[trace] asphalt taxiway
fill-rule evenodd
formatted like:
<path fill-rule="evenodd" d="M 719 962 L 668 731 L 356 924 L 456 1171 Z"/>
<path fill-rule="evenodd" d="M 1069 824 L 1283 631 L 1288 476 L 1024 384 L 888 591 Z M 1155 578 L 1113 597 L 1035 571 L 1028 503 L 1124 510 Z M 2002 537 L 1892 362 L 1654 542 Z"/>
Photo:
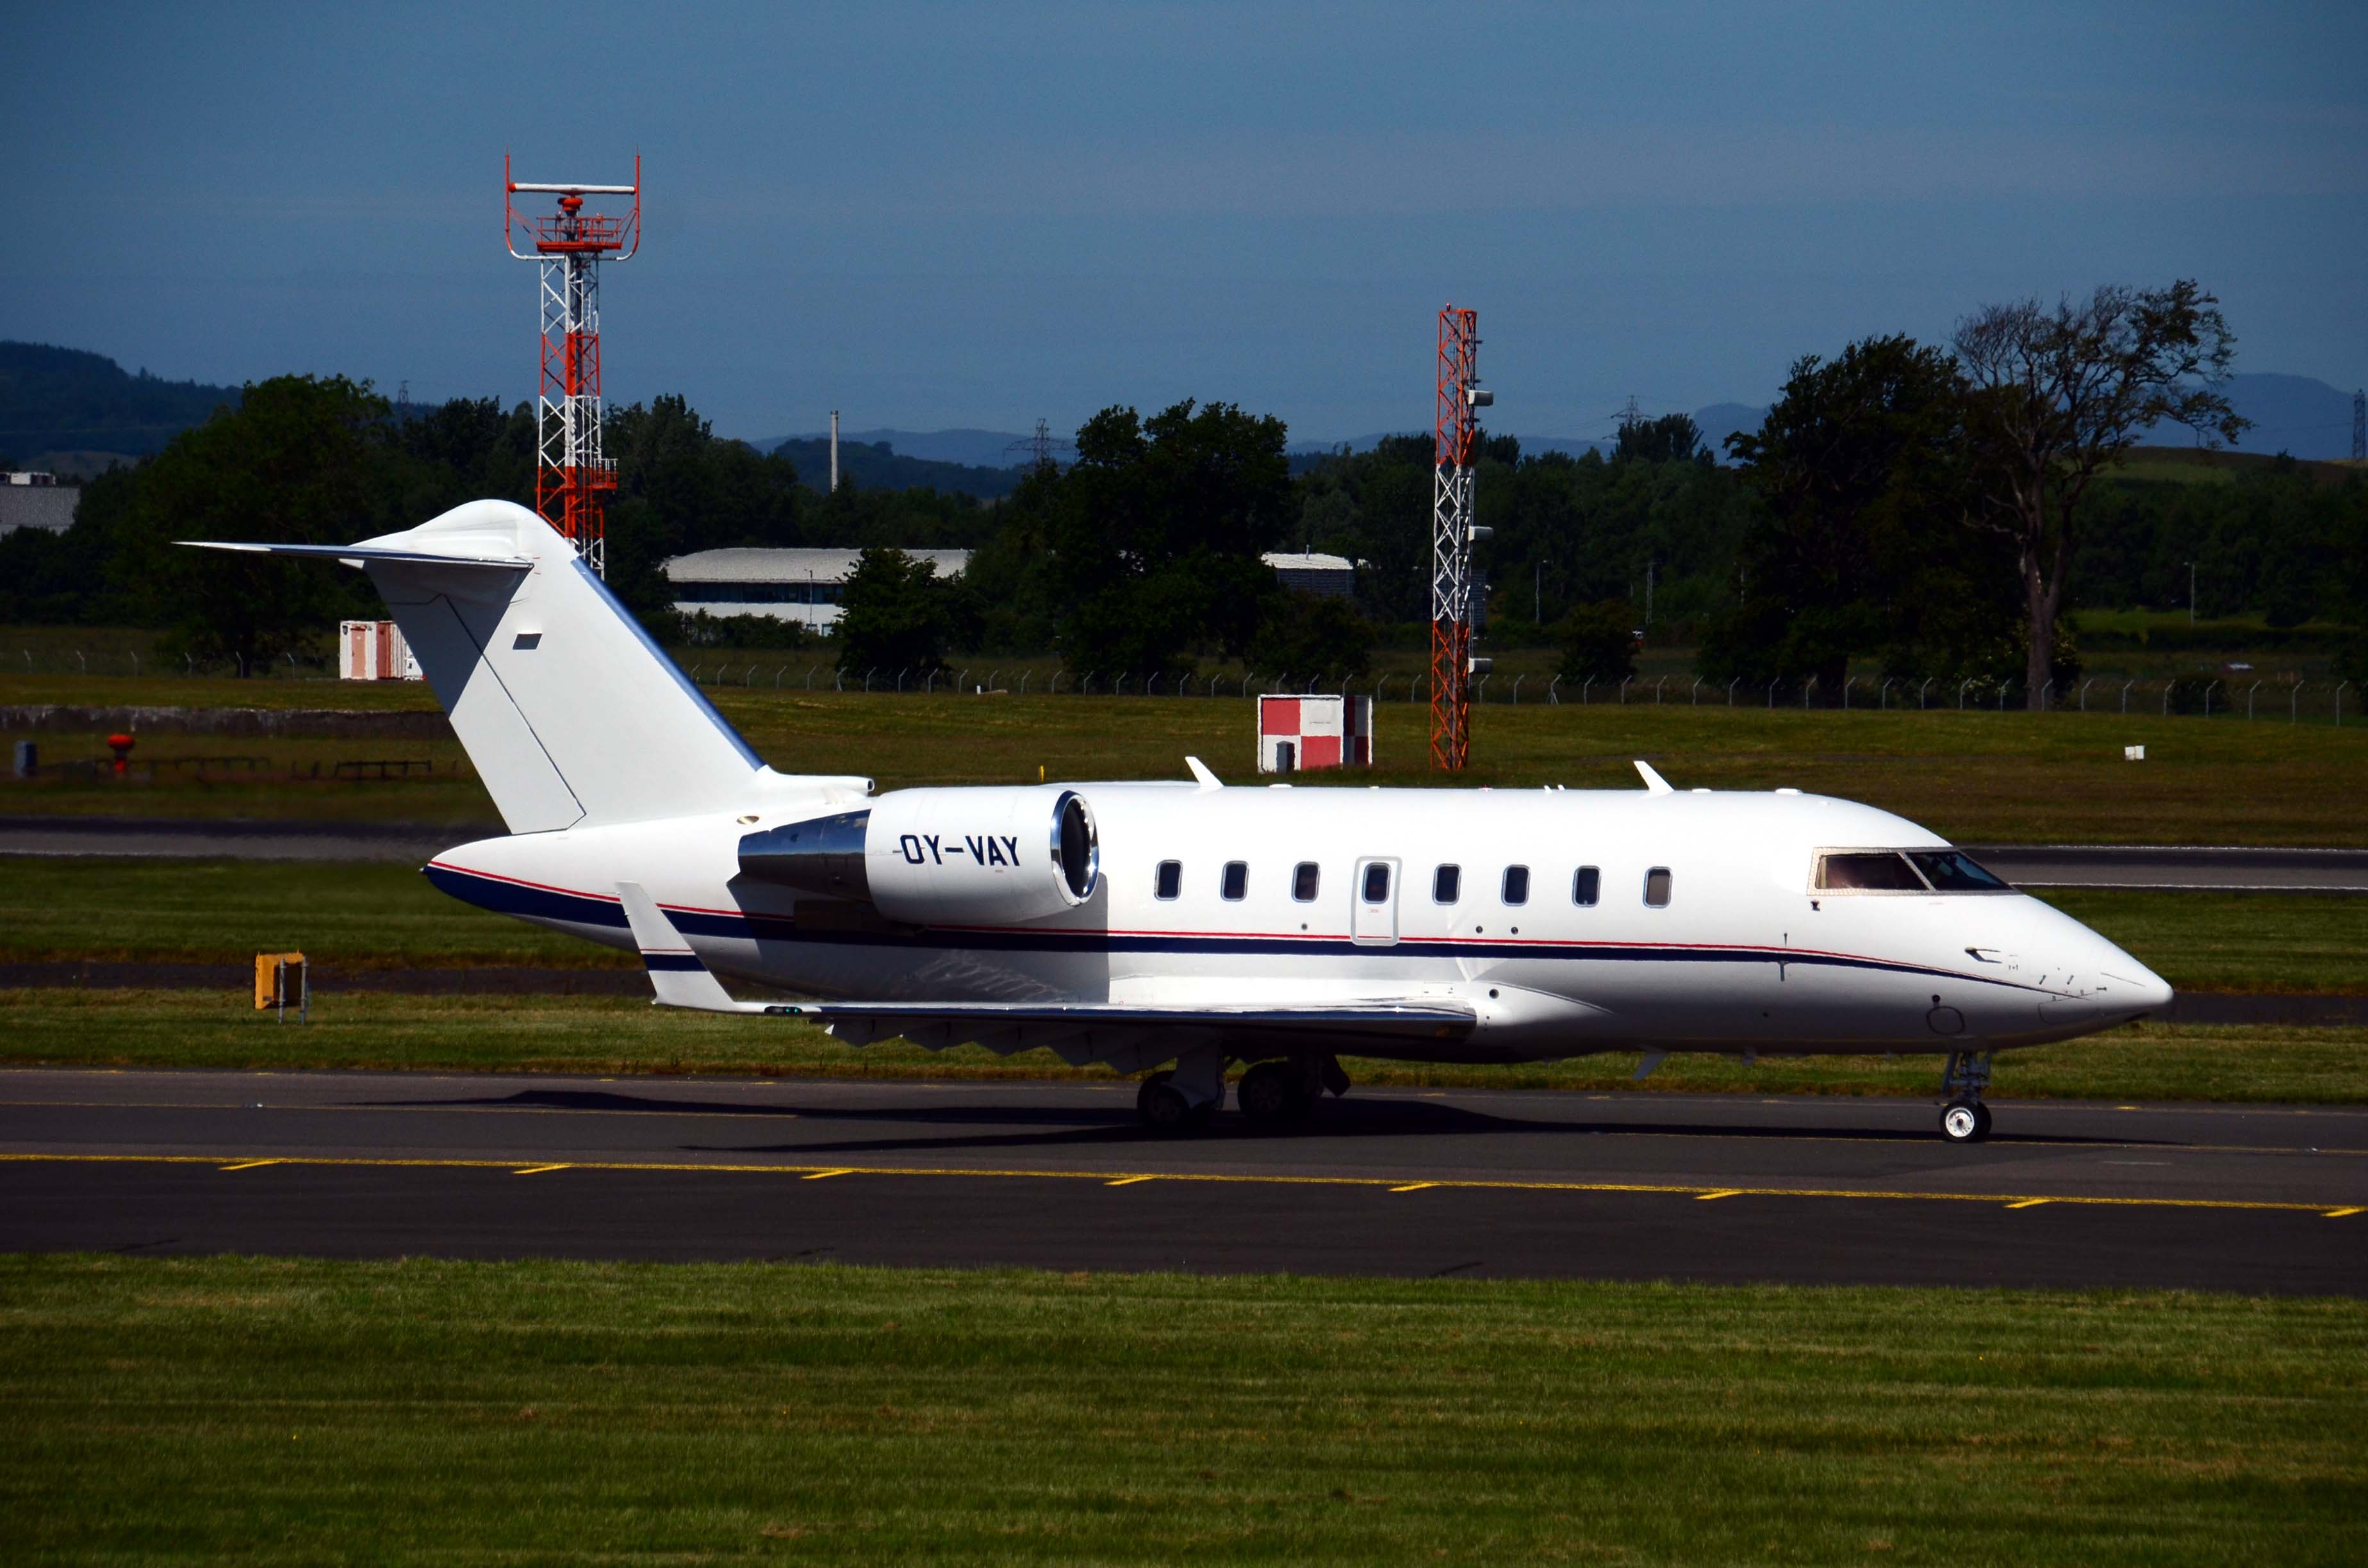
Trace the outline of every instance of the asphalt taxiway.
<path fill-rule="evenodd" d="M 1918 1099 L 1359 1089 L 1297 1131 L 1262 1133 L 1228 1113 L 1207 1138 L 1163 1142 L 1135 1125 L 1130 1085 L 959 1081 L 762 1080 L 18 1070 L 0 1074 L 0 1249 L 386 1256 L 826 1259 L 871 1264 L 2036 1286 L 2135 1286 L 2368 1295 L 2368 1108 L 1996 1101 L 1998 1136 L 1975 1148 L 1943 1145 Z"/>

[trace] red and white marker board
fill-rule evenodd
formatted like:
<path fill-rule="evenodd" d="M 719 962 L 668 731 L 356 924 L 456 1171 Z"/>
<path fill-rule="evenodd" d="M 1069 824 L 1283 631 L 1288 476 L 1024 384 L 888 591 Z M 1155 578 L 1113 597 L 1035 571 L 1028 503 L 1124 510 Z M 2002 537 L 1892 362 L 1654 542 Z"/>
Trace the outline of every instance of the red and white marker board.
<path fill-rule="evenodd" d="M 1304 769 L 1372 766 L 1372 697 L 1334 695 L 1303 696 L 1261 695 L 1259 699 L 1258 769 L 1264 773 L 1286 773 Z"/>

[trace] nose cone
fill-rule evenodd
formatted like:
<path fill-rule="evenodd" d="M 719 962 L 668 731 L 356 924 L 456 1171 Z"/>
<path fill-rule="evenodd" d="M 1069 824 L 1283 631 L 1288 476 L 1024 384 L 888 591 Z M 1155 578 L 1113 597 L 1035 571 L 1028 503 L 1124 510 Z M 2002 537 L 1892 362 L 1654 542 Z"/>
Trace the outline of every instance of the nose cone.
<path fill-rule="evenodd" d="M 2100 935 L 2081 926 L 2085 941 L 2078 960 L 2087 971 L 2090 996 L 2112 1014 L 2133 1016 L 2167 1009 L 2175 994 L 2170 985 L 2142 962 Z"/>
<path fill-rule="evenodd" d="M 2033 901 L 2029 913 L 2035 918 L 2026 936 L 2028 954 L 2044 955 L 2043 970 L 2059 971 L 2101 1015 L 2131 1018 L 2169 1007 L 2174 994 L 2171 986 L 2147 966 L 2101 935 L 2048 905 Z"/>
<path fill-rule="evenodd" d="M 2158 975 L 2115 948 L 2113 960 L 2099 971 L 2106 983 L 2103 999 L 2115 1006 L 2154 1012 L 2167 1008 L 2174 998 L 2173 988 Z"/>

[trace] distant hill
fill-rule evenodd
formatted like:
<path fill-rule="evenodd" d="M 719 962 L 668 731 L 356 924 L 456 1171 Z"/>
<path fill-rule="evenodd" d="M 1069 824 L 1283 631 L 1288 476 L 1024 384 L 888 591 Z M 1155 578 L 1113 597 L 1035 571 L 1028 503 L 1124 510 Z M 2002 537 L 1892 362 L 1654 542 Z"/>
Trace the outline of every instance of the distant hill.
<path fill-rule="evenodd" d="M 992 469 L 1015 467 L 1025 455 L 1012 449 L 1030 437 L 1016 432 L 962 428 L 922 432 L 882 427 L 860 431 L 841 431 L 842 449 L 849 443 L 889 446 L 901 457 L 951 464 Z M 751 441 L 759 451 L 772 451 L 789 441 L 828 443 L 826 430 L 796 436 Z"/>
<path fill-rule="evenodd" d="M 1726 458 L 1725 437 L 1735 433 L 1757 433 L 1764 423 L 1768 409 L 1763 405 L 1750 405 L 1735 403 L 1721 403 L 1709 405 L 1697 411 L 1694 417 L 1706 445 L 1723 460 Z"/>
<path fill-rule="evenodd" d="M 2349 461 L 2299 458 L 2295 454 L 2198 449 L 2191 445 L 2140 445 L 2130 449 L 2120 464 L 2106 472 L 2110 476 L 2127 480 L 2200 484 L 2232 484 L 2240 472 L 2271 470 L 2283 458 L 2291 458 L 2320 484 L 2342 484 L 2361 471 Z M 2173 426 L 2183 437 L 2185 430 Z"/>
<path fill-rule="evenodd" d="M 2303 460 L 2341 460 L 2350 458 L 2352 394 L 2313 378 L 2272 373 L 2251 373 L 2231 376 L 2226 391 L 2237 412 L 2255 423 L 2230 449 L 2270 456 L 2283 451 Z M 2150 445 L 2194 447 L 2194 437 L 2183 426 L 2169 424 L 2150 429 L 2146 438 Z"/>
<path fill-rule="evenodd" d="M 930 488 L 992 500 L 1011 494 L 1023 475 L 1014 467 L 973 465 L 919 458 L 897 451 L 889 441 L 858 441 L 842 435 L 839 446 L 840 472 L 860 488 L 891 490 Z M 830 443 L 825 435 L 752 443 L 761 450 L 779 452 L 792 460 L 802 483 L 821 491 L 829 485 Z"/>
<path fill-rule="evenodd" d="M 1697 410 L 1693 415 L 1707 448 L 1721 460 L 1725 460 L 1725 436 L 1735 430 L 1757 431 L 1768 411 L 1762 406 L 1721 402 Z M 1304 472 L 1322 458 L 1337 452 L 1344 445 L 1353 452 L 1371 451 L 1385 436 L 1376 432 L 1342 441 L 1294 441 L 1288 449 L 1294 472 Z M 1592 450 L 1609 457 L 1613 442 L 1576 437 L 1522 435 L 1518 437 L 1524 455 L 1561 452 L 1576 457 Z M 1410 432 L 1428 438 L 1429 431 Z"/>
<path fill-rule="evenodd" d="M 44 345 L 0 341 L 0 456 L 25 460 L 42 453 L 73 453 L 86 459 L 113 455 L 140 458 L 158 452 L 177 432 L 203 422 L 216 407 L 239 402 L 240 389 L 126 373 L 115 360 L 95 353 Z"/>

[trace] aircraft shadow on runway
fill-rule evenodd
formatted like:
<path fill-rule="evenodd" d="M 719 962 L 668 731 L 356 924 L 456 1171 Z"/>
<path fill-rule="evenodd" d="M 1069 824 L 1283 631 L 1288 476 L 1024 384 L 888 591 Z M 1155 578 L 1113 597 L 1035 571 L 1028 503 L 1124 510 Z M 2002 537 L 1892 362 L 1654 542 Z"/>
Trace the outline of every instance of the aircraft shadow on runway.
<path fill-rule="evenodd" d="M 759 1104 L 589 1090 L 535 1089 L 507 1096 L 393 1102 L 406 1105 L 791 1119 L 823 1124 L 891 1123 L 930 1130 L 900 1136 L 749 1144 L 684 1143 L 684 1153 L 743 1154 L 836 1154 L 1034 1148 L 1151 1147 L 1182 1151 L 1210 1145 L 1413 1137 L 1540 1135 L 1843 1142 L 1912 1148 L 1933 1146 L 1936 1135 L 1920 1129 L 1503 1117 L 1443 1101 L 1349 1097 L 1324 1102 L 1303 1124 L 1262 1128 L 1228 1114 L 1198 1139 L 1170 1140 L 1143 1127 L 1131 1108 L 1002 1103 L 925 1104 L 850 1108 L 790 1102 Z M 2003 1145 L 2097 1145 L 2099 1139 L 2033 1133 L 1996 1140 Z M 2170 1141 L 2119 1138 L 2104 1141 L 2127 1148 L 2163 1146 Z"/>

